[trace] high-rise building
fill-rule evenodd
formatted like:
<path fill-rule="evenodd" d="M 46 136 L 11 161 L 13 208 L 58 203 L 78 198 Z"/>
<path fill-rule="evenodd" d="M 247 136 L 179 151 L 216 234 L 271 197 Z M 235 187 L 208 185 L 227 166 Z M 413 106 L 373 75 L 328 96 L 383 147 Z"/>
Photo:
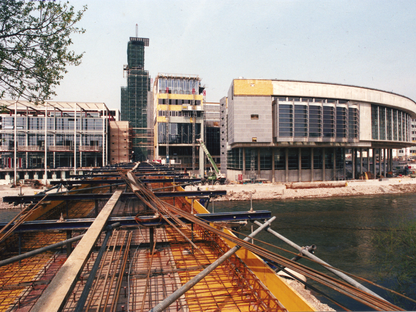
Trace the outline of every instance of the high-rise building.
<path fill-rule="evenodd" d="M 155 158 L 165 162 L 193 172 L 195 174 L 204 175 L 204 152 L 199 147 L 198 139 L 204 140 L 204 111 L 203 94 L 204 88 L 200 82 L 200 78 L 196 75 L 159 74 L 155 79 L 153 87 L 153 94 L 155 113 L 154 142 L 155 150 L 154 152 Z"/>
<path fill-rule="evenodd" d="M 121 87 L 121 120 L 125 121 L 129 121 L 134 133 L 132 149 L 133 155 L 132 157 L 133 161 L 142 161 L 148 159 L 148 150 L 149 138 L 147 121 L 148 103 L 148 93 L 150 90 L 150 79 L 148 71 L 144 70 L 145 47 L 149 46 L 149 38 L 130 37 L 127 50 L 127 58 L 128 64 L 123 67 L 127 75 L 127 87 Z"/>

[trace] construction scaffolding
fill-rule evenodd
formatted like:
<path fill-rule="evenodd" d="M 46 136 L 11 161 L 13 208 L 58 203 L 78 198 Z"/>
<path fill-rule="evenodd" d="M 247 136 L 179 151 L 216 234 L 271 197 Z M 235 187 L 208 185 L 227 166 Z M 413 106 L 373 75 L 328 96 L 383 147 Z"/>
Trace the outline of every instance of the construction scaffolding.
<path fill-rule="evenodd" d="M 128 65 L 124 65 L 124 70 L 127 76 L 127 87 L 121 87 L 121 120 L 130 122 L 130 127 L 136 128 L 135 133 L 138 136 L 133 138 L 133 160 L 138 161 L 148 160 L 148 144 L 153 145 L 153 141 L 148 143 L 148 139 L 141 136 L 147 135 L 147 130 L 140 129 L 147 129 L 148 119 L 148 93 L 150 90 L 150 79 L 148 71 L 144 71 L 145 47 L 149 45 L 149 39 L 145 38 L 130 37 L 130 41 L 128 42 L 127 57 Z"/>

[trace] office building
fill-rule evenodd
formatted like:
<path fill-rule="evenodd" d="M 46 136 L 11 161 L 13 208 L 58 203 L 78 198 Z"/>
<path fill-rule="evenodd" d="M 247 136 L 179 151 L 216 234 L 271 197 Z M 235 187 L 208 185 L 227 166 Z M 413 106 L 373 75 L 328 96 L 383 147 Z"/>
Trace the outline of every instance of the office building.
<path fill-rule="evenodd" d="M 411 120 L 416 117 L 416 103 L 407 97 L 389 92 L 367 88 L 337 84 L 309 82 L 258 79 L 233 79 L 227 99 L 221 99 L 221 130 L 227 138 L 228 144 L 221 144 L 221 161 L 222 171 L 227 173 L 227 178 L 231 180 L 257 179 L 281 182 L 304 181 L 319 181 L 336 180 L 362 177 L 365 173 L 371 177 L 386 176 L 392 169 L 392 149 L 411 147 Z"/>
<path fill-rule="evenodd" d="M 160 74 L 155 79 L 153 87 L 154 111 L 154 151 L 155 159 L 197 174 L 202 175 L 204 166 L 204 152 L 199 147 L 198 139 L 204 140 L 204 119 L 203 112 L 204 108 L 203 97 L 203 88 L 197 75 L 186 75 Z"/>
<path fill-rule="evenodd" d="M 13 180 L 16 173 L 17 180 L 28 179 L 35 179 L 44 180 L 68 178 L 70 172 L 75 173 L 91 167 L 105 166 L 108 162 L 108 124 L 110 119 L 114 121 L 115 112 L 111 112 L 104 103 L 97 103 L 63 102 L 49 101 L 38 105 L 25 101 L 0 100 L 1 109 L 0 118 L 0 180 L 7 183 Z"/>
<path fill-rule="evenodd" d="M 133 161 L 143 161 L 148 159 L 148 151 L 152 144 L 149 140 L 148 113 L 152 108 L 148 109 L 148 93 L 150 90 L 150 79 L 148 71 L 144 70 L 145 52 L 145 47 L 149 46 L 149 38 L 130 37 L 127 50 L 127 58 L 128 64 L 123 67 L 127 77 L 127 87 L 121 87 L 121 121 L 130 121 L 130 125 L 133 129 L 132 150 L 133 154 L 132 157 Z"/>

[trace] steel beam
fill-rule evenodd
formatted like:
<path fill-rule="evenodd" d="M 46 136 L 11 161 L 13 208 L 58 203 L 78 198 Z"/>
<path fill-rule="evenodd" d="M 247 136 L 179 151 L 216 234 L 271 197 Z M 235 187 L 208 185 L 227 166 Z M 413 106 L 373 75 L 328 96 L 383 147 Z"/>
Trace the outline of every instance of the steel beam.
<path fill-rule="evenodd" d="M 66 185 L 90 184 L 113 184 L 120 183 L 125 184 L 125 181 L 120 179 L 111 180 L 107 180 L 106 179 L 102 180 L 82 180 L 54 181 L 50 181 L 50 184 L 53 185 L 59 184 Z M 140 179 L 141 182 L 146 183 L 166 183 L 171 182 L 169 183 L 176 182 L 180 183 L 187 182 L 192 183 L 201 181 L 201 179 L 193 178 L 181 178 L 173 179 L 169 178 L 171 179 Z"/>
<path fill-rule="evenodd" d="M 63 192 L 61 193 L 51 193 L 47 196 L 48 201 L 71 200 L 108 200 L 114 194 L 110 193 L 71 194 L 67 194 L 67 192 Z M 224 190 L 218 190 L 216 191 L 194 191 L 172 192 L 154 192 L 155 196 L 162 198 L 179 197 L 208 197 L 222 196 L 228 193 Z M 32 203 L 36 203 L 44 197 L 44 194 L 35 194 L 37 195 L 11 196 L 7 196 L 3 197 L 3 202 L 19 204 Z M 120 197 L 121 200 L 136 198 L 138 197 L 132 192 L 124 192 Z"/>
<path fill-rule="evenodd" d="M 16 233 L 23 232 L 46 231 L 52 231 L 59 230 L 63 231 L 68 230 L 80 230 L 87 229 L 92 225 L 96 218 L 81 218 L 79 219 L 69 219 L 59 222 L 56 220 L 49 220 L 27 221 L 20 225 L 14 232 Z M 231 222 L 246 221 L 265 220 L 271 218 L 271 212 L 266 210 L 258 210 L 260 211 L 249 212 L 245 211 L 216 213 L 208 214 L 196 214 L 195 216 L 206 222 Z M 153 216 L 143 216 L 140 221 L 135 220 L 135 217 L 132 216 L 128 217 L 112 217 L 108 219 L 108 224 L 111 225 L 115 223 L 120 223 L 120 226 L 125 227 L 150 226 L 160 226 L 166 224 L 166 221 L 162 220 L 152 220 Z M 184 218 L 180 218 L 183 222 L 187 223 L 191 222 Z M 8 224 L 6 223 L 0 223 L 0 228 Z"/>

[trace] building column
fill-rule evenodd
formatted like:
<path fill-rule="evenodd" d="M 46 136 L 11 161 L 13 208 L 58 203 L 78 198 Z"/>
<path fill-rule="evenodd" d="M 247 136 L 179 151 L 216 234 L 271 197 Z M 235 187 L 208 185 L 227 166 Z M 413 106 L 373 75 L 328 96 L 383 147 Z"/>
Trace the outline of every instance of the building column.
<path fill-rule="evenodd" d="M 302 166 L 301 161 L 301 148 L 298 148 L 298 181 L 301 182 L 302 180 L 302 169 L 301 164 Z"/>
<path fill-rule="evenodd" d="M 288 182 L 289 165 L 288 162 L 288 149 L 286 146 L 285 151 L 285 181 Z"/>
<path fill-rule="evenodd" d="M 367 148 L 367 172 L 371 172 L 370 161 L 370 154 L 369 156 L 370 152 L 370 148 Z"/>
<path fill-rule="evenodd" d="M 374 148 L 372 149 L 373 153 L 373 170 L 374 178 L 375 180 L 377 175 L 376 166 L 376 149 Z"/>
<path fill-rule="evenodd" d="M 353 147 L 351 150 L 352 166 L 352 179 L 354 180 L 356 176 L 356 151 Z"/>
<path fill-rule="evenodd" d="M 322 150 L 323 157 L 322 164 L 323 162 L 322 169 L 322 181 L 326 181 L 326 174 L 325 170 L 326 164 L 325 157 L 326 159 L 326 150 L 324 147 Z"/>
<path fill-rule="evenodd" d="M 363 152 L 361 147 L 360 149 L 360 176 L 362 176 L 363 172 L 363 159 L 362 161 L 363 156 L 362 158 Z"/>
<path fill-rule="evenodd" d="M 258 170 L 258 177 L 261 178 L 261 172 L 260 157 L 260 148 L 257 148 L 257 154 L 258 162 L 257 160 Z"/>
<path fill-rule="evenodd" d="M 243 175 L 243 179 L 247 178 L 246 177 L 246 150 L 243 146 L 242 150 L 243 154 L 243 167 L 242 171 Z"/>
<path fill-rule="evenodd" d="M 315 181 L 314 180 L 314 148 L 311 148 L 311 182 Z"/>
<path fill-rule="evenodd" d="M 333 176 L 332 180 L 335 181 L 336 179 L 336 148 L 333 148 Z"/>
<path fill-rule="evenodd" d="M 201 178 L 205 177 L 204 176 L 205 166 L 205 155 L 203 150 L 200 146 L 199 151 L 199 173 Z M 204 143 L 205 142 L 205 138 L 203 129 L 205 128 L 203 120 L 201 122 L 201 139 Z"/>
<path fill-rule="evenodd" d="M 272 183 L 276 182 L 275 181 L 275 148 L 272 148 Z"/>
<path fill-rule="evenodd" d="M 347 150 L 344 146 L 343 151 L 343 174 L 344 180 L 347 180 L 346 173 L 346 152 Z"/>

